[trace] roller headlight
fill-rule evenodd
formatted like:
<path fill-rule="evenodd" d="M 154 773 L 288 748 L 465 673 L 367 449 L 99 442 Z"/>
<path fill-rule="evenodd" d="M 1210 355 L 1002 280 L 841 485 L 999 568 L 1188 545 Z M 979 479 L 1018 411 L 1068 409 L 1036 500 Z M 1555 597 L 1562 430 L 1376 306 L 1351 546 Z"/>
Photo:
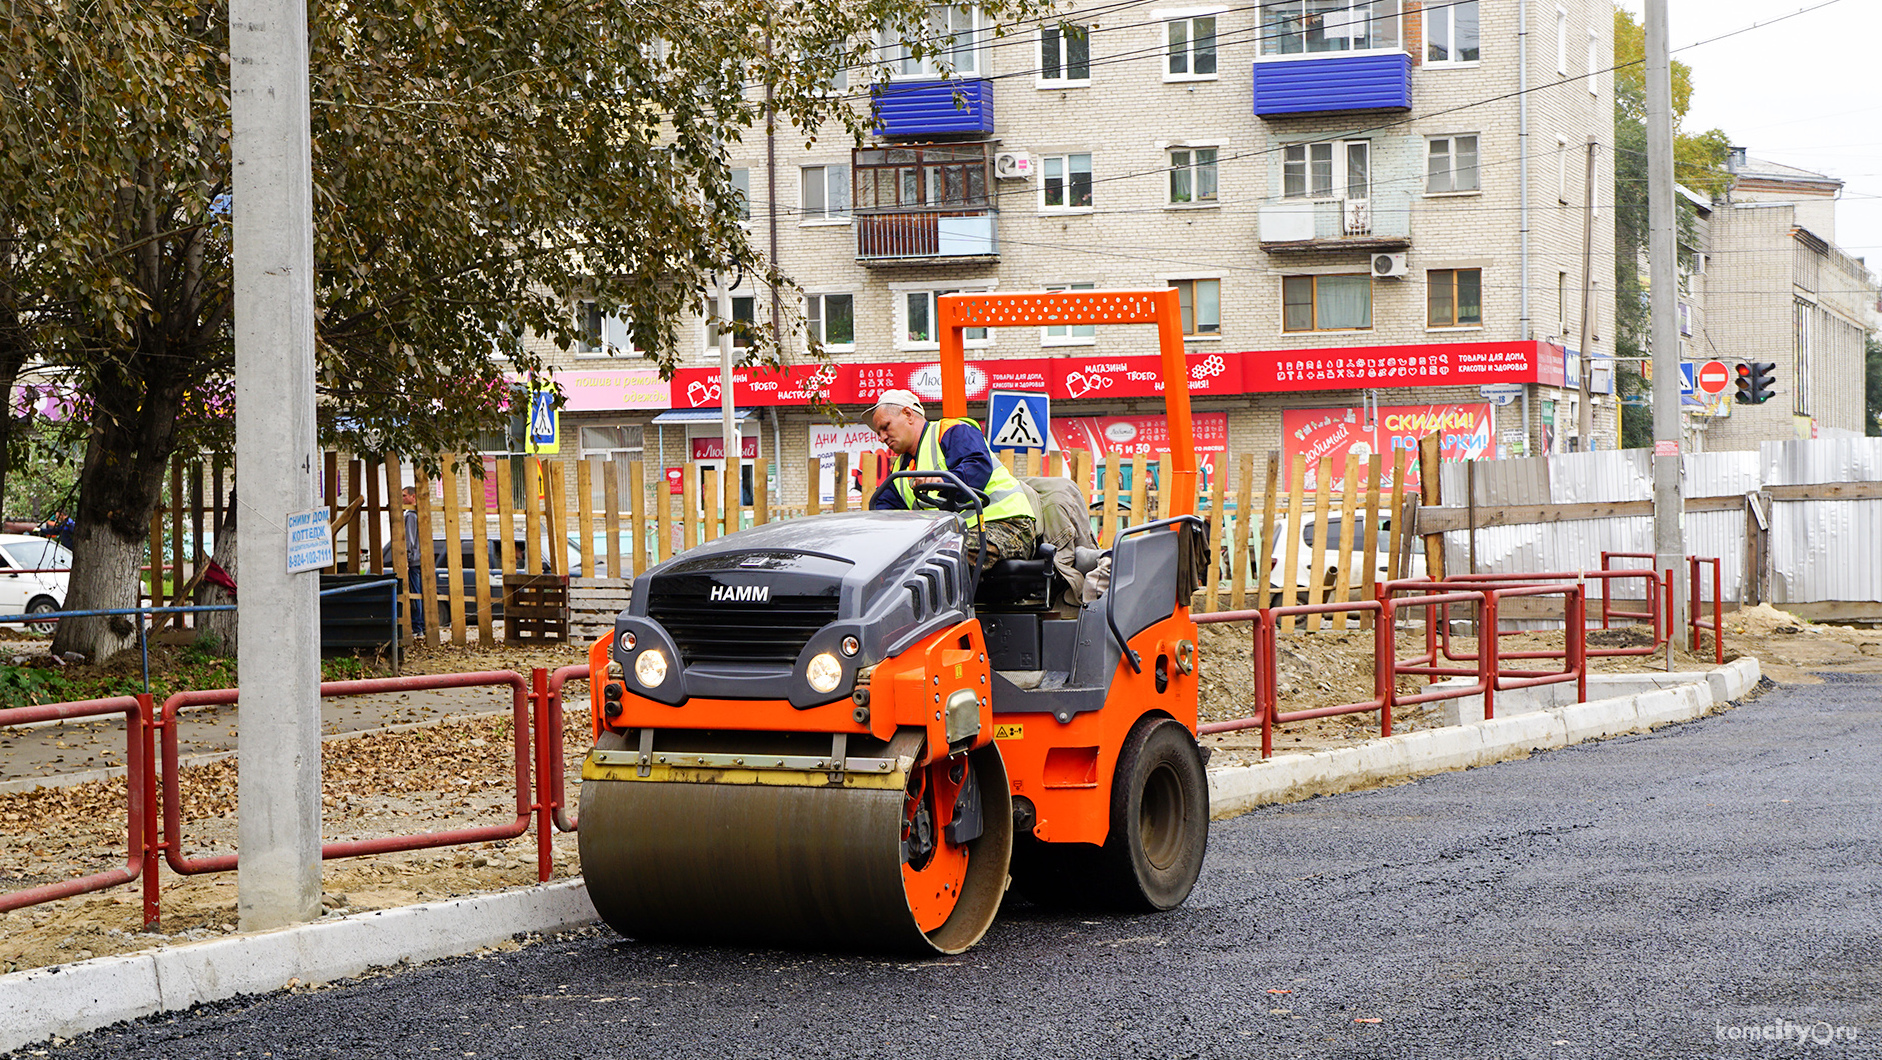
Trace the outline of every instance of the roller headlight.
<path fill-rule="evenodd" d="M 655 688 L 664 682 L 667 674 L 667 661 L 663 653 L 657 649 L 650 648 L 639 655 L 634 662 L 635 677 L 644 687 Z"/>
<path fill-rule="evenodd" d="M 824 652 L 813 657 L 806 666 L 806 680 L 815 691 L 821 694 L 833 692 L 842 680 L 843 667 L 832 653 Z"/>

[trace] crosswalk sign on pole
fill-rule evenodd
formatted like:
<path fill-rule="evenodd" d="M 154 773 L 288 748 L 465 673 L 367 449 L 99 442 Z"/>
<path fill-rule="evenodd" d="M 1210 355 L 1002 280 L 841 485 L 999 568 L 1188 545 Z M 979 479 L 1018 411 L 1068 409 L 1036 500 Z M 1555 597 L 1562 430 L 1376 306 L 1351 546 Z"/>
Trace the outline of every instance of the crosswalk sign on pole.
<path fill-rule="evenodd" d="M 1049 410 L 1049 395 L 1042 394 L 1002 391 L 989 392 L 988 418 L 990 447 L 997 450 L 1042 450 L 1048 448 Z"/>
<path fill-rule="evenodd" d="M 554 454 L 559 452 L 559 415 L 554 404 L 556 393 L 554 389 L 537 389 L 530 392 L 529 414 L 527 428 L 528 451 L 532 454 Z"/>

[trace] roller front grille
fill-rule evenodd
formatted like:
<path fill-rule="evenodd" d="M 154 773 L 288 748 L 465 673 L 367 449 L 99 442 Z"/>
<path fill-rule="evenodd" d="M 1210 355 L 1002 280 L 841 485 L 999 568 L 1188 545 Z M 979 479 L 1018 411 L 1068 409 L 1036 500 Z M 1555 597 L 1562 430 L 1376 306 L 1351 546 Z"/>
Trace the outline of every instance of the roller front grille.
<path fill-rule="evenodd" d="M 648 616 L 663 627 L 674 640 L 684 663 L 709 662 L 754 662 L 793 663 L 812 635 L 837 618 L 839 600 L 836 595 L 773 595 L 768 602 L 712 602 L 695 593 L 662 592 L 656 588 L 649 597 Z"/>

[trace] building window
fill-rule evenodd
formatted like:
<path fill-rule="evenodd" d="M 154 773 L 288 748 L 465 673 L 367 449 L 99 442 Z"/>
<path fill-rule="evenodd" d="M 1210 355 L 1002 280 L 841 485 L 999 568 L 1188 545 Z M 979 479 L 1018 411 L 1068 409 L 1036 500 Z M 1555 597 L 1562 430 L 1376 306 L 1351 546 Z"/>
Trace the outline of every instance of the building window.
<path fill-rule="evenodd" d="M 1215 204 L 1217 200 L 1217 148 L 1174 148 L 1169 151 L 1170 167 L 1169 204 Z"/>
<path fill-rule="evenodd" d="M 1183 334 L 1188 337 L 1219 336 L 1221 331 L 1220 316 L 1220 280 L 1216 279 L 1173 280 L 1170 285 L 1178 290 Z"/>
<path fill-rule="evenodd" d="M 755 296 L 734 294 L 729 298 L 733 353 L 734 359 L 740 359 L 746 354 L 756 333 L 755 310 L 756 301 Z M 709 318 L 717 311 L 717 297 L 708 291 L 705 312 L 708 318 L 705 329 L 705 347 L 703 354 L 706 360 L 716 360 L 720 355 L 721 328 Z"/>
<path fill-rule="evenodd" d="M 1568 14 L 1565 8 L 1557 5 L 1556 12 L 1557 16 L 1556 23 L 1556 53 L 1558 74 L 1565 77 L 1568 73 Z"/>
<path fill-rule="evenodd" d="M 846 351 L 854 348 L 854 296 L 850 294 L 813 294 L 806 297 L 806 329 L 809 340 L 827 351 Z"/>
<path fill-rule="evenodd" d="M 979 76 L 982 39 L 986 34 L 980 22 L 978 9 L 970 5 L 938 5 L 929 8 L 929 20 L 924 28 L 907 30 L 897 27 L 885 27 L 882 35 L 892 74 L 908 78 L 940 78 L 950 70 L 954 76 Z M 928 55 L 917 57 L 908 42 L 916 42 L 927 50 Z"/>
<path fill-rule="evenodd" d="M 1167 47 L 1164 81 L 1214 79 L 1217 75 L 1216 48 L 1216 19 L 1213 14 L 1169 19 L 1165 21 Z"/>
<path fill-rule="evenodd" d="M 1053 23 L 1042 26 L 1040 38 L 1040 72 L 1038 80 L 1041 87 L 1058 88 L 1089 85 L 1089 38 L 1088 27 L 1066 23 Z"/>
<path fill-rule="evenodd" d="M 939 335 L 936 297 L 953 292 L 957 289 L 946 289 L 908 291 L 902 292 L 904 335 L 898 346 L 905 348 L 939 346 Z M 986 345 L 989 341 L 988 328 L 964 328 L 962 341 L 969 345 Z"/>
<path fill-rule="evenodd" d="M 1435 137 L 1428 141 L 1428 171 L 1427 192 L 1435 194 L 1479 191 L 1478 137 L 1474 135 L 1458 135 L 1449 137 Z"/>
<path fill-rule="evenodd" d="M 1292 276 L 1283 278 L 1283 332 L 1371 329 L 1372 325 L 1371 279 L 1368 274 L 1352 275 Z"/>
<path fill-rule="evenodd" d="M 1354 200 L 1370 199 L 1370 141 L 1354 140 L 1285 145 L 1283 149 L 1283 197 L 1322 199 L 1341 197 Z M 1335 189 L 1344 189 L 1343 197 Z"/>
<path fill-rule="evenodd" d="M 1095 343 L 1095 324 L 1073 324 L 1071 325 L 1046 325 L 1042 331 L 1042 345 L 1052 346 L 1063 345 L 1091 345 Z M 1089 291 L 1095 289 L 1095 283 L 1072 283 L 1070 284 L 1048 285 L 1045 289 L 1049 291 Z"/>
<path fill-rule="evenodd" d="M 1048 211 L 1082 211 L 1092 209 L 1092 175 L 1091 154 L 1046 155 L 1041 162 L 1041 209 Z"/>
<path fill-rule="evenodd" d="M 856 164 L 856 205 L 858 209 L 882 211 L 905 209 L 987 208 L 993 204 L 989 189 L 993 159 L 985 143 L 964 143 L 857 149 L 853 154 Z"/>
<path fill-rule="evenodd" d="M 1555 333 L 1559 336 L 1566 336 L 1567 332 L 1568 309 L 1568 273 L 1564 271 L 1558 271 L 1557 290 L 1557 325 Z"/>
<path fill-rule="evenodd" d="M 579 300 L 576 306 L 576 321 L 578 334 L 575 351 L 577 356 L 613 356 L 639 352 L 633 341 L 632 329 L 623 318 L 603 313 L 598 302 L 591 300 Z"/>
<path fill-rule="evenodd" d="M 1567 142 L 1566 136 L 1558 135 L 1556 153 L 1558 176 L 1558 201 L 1565 204 L 1569 202 L 1569 174 Z"/>
<path fill-rule="evenodd" d="M 750 198 L 750 169 L 741 167 L 730 170 L 730 184 L 737 197 L 737 215 L 740 222 L 747 222 L 751 219 Z"/>
<path fill-rule="evenodd" d="M 1427 271 L 1428 291 L 1428 326 L 1433 328 L 1450 327 L 1479 327 L 1482 323 L 1481 290 L 1481 269 L 1439 269 Z"/>
<path fill-rule="evenodd" d="M 1455 2 L 1433 5 L 1425 10 L 1425 60 L 1427 65 L 1436 66 L 1475 63 L 1480 59 L 1478 0 L 1455 0 Z"/>
<path fill-rule="evenodd" d="M 849 166 L 845 165 L 818 165 L 800 167 L 801 219 L 805 221 L 848 221 L 850 214 L 849 192 L 850 188 Z"/>
<path fill-rule="evenodd" d="M 1265 56 L 1383 50 L 1397 50 L 1400 46 L 1399 22 L 1400 0 L 1273 0 L 1261 3 L 1261 54 Z"/>

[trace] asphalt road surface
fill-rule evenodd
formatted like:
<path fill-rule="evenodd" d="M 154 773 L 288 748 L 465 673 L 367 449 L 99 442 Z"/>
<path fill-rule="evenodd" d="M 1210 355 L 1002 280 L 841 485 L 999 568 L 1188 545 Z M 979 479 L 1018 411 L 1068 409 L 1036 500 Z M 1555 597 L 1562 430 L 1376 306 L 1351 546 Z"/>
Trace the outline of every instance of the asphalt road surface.
<path fill-rule="evenodd" d="M 600 930 L 316 991 L 237 1000 L 105 1031 L 47 1050 L 51 1057 L 1077 1057 L 1657 1057 L 1840 1056 L 1882 1053 L 1882 951 L 1877 857 L 1882 848 L 1882 677 L 1829 675 L 1823 685 L 1783 687 L 1720 715 L 1676 727 L 1388 788 L 1275 807 L 1216 825 L 1199 890 L 1179 912 L 1141 917 L 1047 915 L 1013 900 L 985 942 L 960 958 L 904 962 L 850 956 L 644 946 Z"/>

